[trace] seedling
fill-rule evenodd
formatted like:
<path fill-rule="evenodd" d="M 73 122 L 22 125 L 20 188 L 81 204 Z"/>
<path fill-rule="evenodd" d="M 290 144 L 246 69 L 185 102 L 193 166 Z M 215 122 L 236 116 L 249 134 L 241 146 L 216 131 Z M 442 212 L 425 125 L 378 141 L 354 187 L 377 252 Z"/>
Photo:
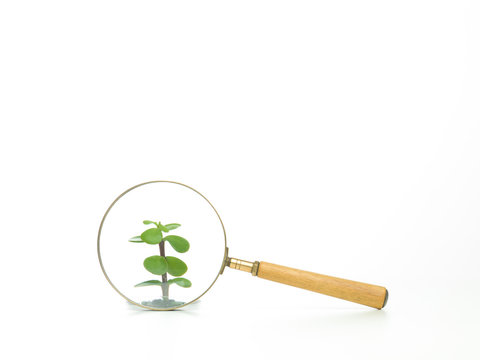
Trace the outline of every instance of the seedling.
<path fill-rule="evenodd" d="M 175 235 L 163 235 L 180 227 L 180 224 L 174 223 L 163 225 L 159 222 L 144 220 L 144 225 L 155 225 L 155 227 L 150 228 L 145 231 L 139 236 L 132 237 L 129 241 L 135 243 L 144 243 L 150 245 L 158 245 L 159 249 L 160 255 L 155 255 L 145 258 L 143 265 L 146 270 L 155 275 L 161 275 L 161 280 L 148 280 L 135 285 L 135 287 L 154 286 L 160 286 L 162 290 L 162 300 L 154 300 L 150 305 L 155 305 L 160 307 L 169 306 L 173 304 L 180 304 L 169 298 L 169 289 L 170 285 L 175 284 L 181 287 L 187 288 L 192 285 L 189 280 L 180 276 L 184 275 L 188 269 L 187 265 L 179 258 L 172 256 L 166 256 L 165 251 L 165 242 L 168 242 L 174 250 L 180 253 L 184 253 L 188 251 L 190 246 L 189 242 L 183 237 Z M 168 280 L 167 273 L 174 277 Z"/>

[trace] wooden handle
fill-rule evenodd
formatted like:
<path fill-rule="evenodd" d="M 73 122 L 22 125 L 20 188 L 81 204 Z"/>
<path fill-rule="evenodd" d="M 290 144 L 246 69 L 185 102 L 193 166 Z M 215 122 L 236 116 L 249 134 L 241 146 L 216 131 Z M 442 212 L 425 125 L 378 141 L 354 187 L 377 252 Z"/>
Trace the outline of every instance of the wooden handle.
<path fill-rule="evenodd" d="M 384 287 L 348 280 L 319 274 L 264 262 L 260 262 L 258 269 L 257 276 L 261 278 L 312 291 L 368 306 L 379 309 L 383 308 L 386 304 L 388 297 L 388 290 Z"/>

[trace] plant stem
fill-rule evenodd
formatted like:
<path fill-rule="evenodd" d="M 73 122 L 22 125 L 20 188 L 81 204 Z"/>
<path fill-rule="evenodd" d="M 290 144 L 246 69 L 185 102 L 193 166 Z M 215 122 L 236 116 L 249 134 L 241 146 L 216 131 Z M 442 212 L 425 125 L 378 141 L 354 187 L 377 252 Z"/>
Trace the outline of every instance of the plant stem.
<path fill-rule="evenodd" d="M 167 273 L 163 273 L 165 274 L 162 274 L 162 287 L 161 285 L 162 290 L 162 294 L 164 299 L 168 299 L 168 290 L 169 286 L 167 282 Z M 165 245 L 163 240 L 159 243 L 160 255 L 163 257 L 165 257 Z"/>

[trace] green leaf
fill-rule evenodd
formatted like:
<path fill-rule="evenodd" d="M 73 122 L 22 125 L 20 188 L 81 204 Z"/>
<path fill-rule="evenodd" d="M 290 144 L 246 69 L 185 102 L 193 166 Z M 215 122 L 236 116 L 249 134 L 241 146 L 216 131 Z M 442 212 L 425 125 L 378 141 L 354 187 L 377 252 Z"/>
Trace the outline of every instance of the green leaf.
<path fill-rule="evenodd" d="M 142 243 L 145 241 L 141 240 L 141 237 L 140 236 L 136 236 L 131 238 L 130 237 L 129 242 L 138 243 Z"/>
<path fill-rule="evenodd" d="M 170 224 L 163 225 L 169 230 L 173 230 L 181 226 L 180 224 L 176 223 L 172 223 Z"/>
<path fill-rule="evenodd" d="M 145 242 L 149 244 L 158 244 L 162 241 L 163 235 L 162 237 L 162 232 L 160 229 L 156 228 L 152 228 L 145 231 L 141 234 L 141 239 Z"/>
<path fill-rule="evenodd" d="M 167 228 L 159 222 L 158 221 L 158 225 L 157 225 L 159 229 L 165 232 L 167 232 L 170 230 Z"/>
<path fill-rule="evenodd" d="M 169 235 L 165 237 L 164 236 L 164 241 L 168 241 L 173 248 L 178 252 L 180 253 L 184 253 L 188 251 L 190 246 L 188 241 L 184 238 L 179 236 L 173 235 Z"/>
<path fill-rule="evenodd" d="M 174 276 L 180 276 L 184 274 L 188 269 L 186 264 L 181 260 L 175 257 L 170 256 L 166 256 L 166 261 L 168 265 L 168 273 Z"/>
<path fill-rule="evenodd" d="M 157 225 L 157 223 L 149 220 L 144 220 L 143 223 L 144 224 L 146 225 L 153 224 Z"/>
<path fill-rule="evenodd" d="M 174 283 L 182 287 L 183 287 L 187 288 L 192 286 L 191 281 L 185 278 L 176 278 L 168 280 L 168 284 L 172 284 Z"/>
<path fill-rule="evenodd" d="M 156 285 L 161 286 L 162 284 L 162 282 L 158 280 L 149 280 L 135 285 L 135 287 L 139 287 L 148 286 Z"/>
<path fill-rule="evenodd" d="M 167 262 L 167 260 L 162 256 L 155 255 L 153 256 L 147 257 L 144 261 L 143 266 L 144 264 L 145 269 L 154 274 L 158 275 L 162 275 L 166 272 L 168 267 Z"/>

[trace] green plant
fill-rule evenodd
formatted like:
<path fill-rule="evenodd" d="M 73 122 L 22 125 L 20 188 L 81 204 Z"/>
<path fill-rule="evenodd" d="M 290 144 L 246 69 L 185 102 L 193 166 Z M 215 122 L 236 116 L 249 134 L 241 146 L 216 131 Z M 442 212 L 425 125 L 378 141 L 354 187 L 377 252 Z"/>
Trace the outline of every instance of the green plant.
<path fill-rule="evenodd" d="M 151 273 L 157 275 L 161 275 L 161 281 L 157 280 L 149 280 L 135 285 L 135 287 L 152 286 L 161 286 L 163 299 L 168 301 L 169 291 L 169 286 L 173 284 L 186 288 L 191 287 L 191 283 L 187 278 L 179 277 L 187 272 L 188 268 L 186 264 L 178 258 L 165 255 L 165 242 L 168 242 L 174 250 L 180 253 L 184 253 L 188 251 L 190 246 L 189 242 L 185 238 L 175 235 L 170 235 L 164 236 L 163 233 L 167 233 L 180 227 L 180 224 L 174 223 L 162 225 L 160 221 L 156 222 L 148 220 L 142 221 L 146 225 L 155 225 L 155 227 L 147 229 L 140 236 L 132 237 L 129 241 L 135 243 L 144 243 L 150 245 L 159 245 L 160 255 L 154 255 L 146 258 L 143 263 L 144 268 Z M 167 273 L 174 277 L 168 280 Z"/>

